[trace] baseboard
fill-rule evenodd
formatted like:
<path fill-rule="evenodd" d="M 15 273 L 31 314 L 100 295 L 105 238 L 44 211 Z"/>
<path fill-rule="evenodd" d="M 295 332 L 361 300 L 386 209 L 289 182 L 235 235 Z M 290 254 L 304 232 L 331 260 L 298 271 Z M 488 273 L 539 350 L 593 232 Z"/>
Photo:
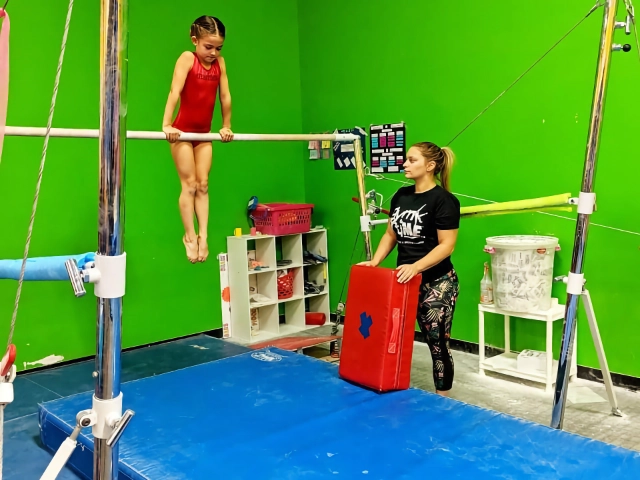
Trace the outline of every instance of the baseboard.
<path fill-rule="evenodd" d="M 611 372 L 611 374 L 613 385 L 625 388 L 632 391 L 636 391 L 640 390 L 640 380 L 639 378 Z M 601 370 L 589 367 L 586 367 L 578 365 L 578 377 L 588 380 L 603 383 L 603 376 Z"/>
<path fill-rule="evenodd" d="M 634 391 L 640 390 L 640 378 L 630 376 L 616 373 L 611 373 L 612 381 L 614 385 L 623 388 Z M 578 365 L 577 370 L 577 377 L 583 379 L 603 383 L 603 376 L 601 370 L 594 368 Z M 475 343 L 454 339 L 450 339 L 450 347 L 454 350 L 479 355 L 479 345 Z M 485 346 L 485 356 L 493 356 L 503 353 L 504 349 L 489 346 Z M 426 343 L 424 338 L 421 332 L 415 332 L 414 340 L 422 343 Z"/>

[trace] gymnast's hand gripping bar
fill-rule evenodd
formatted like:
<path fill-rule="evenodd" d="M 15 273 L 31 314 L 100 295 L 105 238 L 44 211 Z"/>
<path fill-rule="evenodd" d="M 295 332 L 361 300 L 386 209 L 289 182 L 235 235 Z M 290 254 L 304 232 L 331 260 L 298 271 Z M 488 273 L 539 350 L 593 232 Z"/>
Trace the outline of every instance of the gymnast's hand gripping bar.
<path fill-rule="evenodd" d="M 314 140 L 341 141 L 347 142 L 356 140 L 359 136 L 352 134 L 234 134 L 234 141 L 310 141 Z M 49 137 L 82 138 L 99 138 L 99 129 L 94 129 L 51 128 L 49 132 Z M 45 137 L 47 129 L 39 127 L 16 127 L 6 126 L 5 136 Z M 127 131 L 127 139 L 154 140 L 166 140 L 166 135 L 160 131 Z M 188 141 L 222 141 L 219 133 L 185 133 L 180 134 L 179 140 Z"/>

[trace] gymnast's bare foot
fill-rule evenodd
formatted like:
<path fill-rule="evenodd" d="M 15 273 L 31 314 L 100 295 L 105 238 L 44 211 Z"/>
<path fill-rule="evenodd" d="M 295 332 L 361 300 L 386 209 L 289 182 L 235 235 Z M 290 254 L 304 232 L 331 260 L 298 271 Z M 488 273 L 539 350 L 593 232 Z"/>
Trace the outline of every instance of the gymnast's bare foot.
<path fill-rule="evenodd" d="M 191 263 L 196 263 L 198 260 L 198 243 L 196 239 L 191 238 L 187 238 L 187 234 L 183 238 L 183 242 L 186 248 L 187 257 Z"/>
<path fill-rule="evenodd" d="M 206 260 L 209 254 L 209 251 L 207 241 L 207 237 L 205 236 L 199 236 L 198 239 L 198 261 L 201 262 L 207 261 Z"/>

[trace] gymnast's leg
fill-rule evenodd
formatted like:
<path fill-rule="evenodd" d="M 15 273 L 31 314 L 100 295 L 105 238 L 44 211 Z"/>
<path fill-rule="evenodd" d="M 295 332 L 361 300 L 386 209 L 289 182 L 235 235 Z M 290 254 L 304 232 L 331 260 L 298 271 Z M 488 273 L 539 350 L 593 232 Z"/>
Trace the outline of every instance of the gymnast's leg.
<path fill-rule="evenodd" d="M 196 167 L 194 157 L 194 149 L 190 142 L 178 141 L 170 144 L 172 156 L 178 172 L 182 188 L 179 200 L 179 208 L 185 232 L 183 239 L 188 259 L 194 264 L 198 259 L 198 246 L 194 223 L 194 205 L 197 186 L 196 177 Z"/>
<path fill-rule="evenodd" d="M 200 142 L 194 149 L 196 172 L 196 184 L 195 211 L 198 223 L 198 261 L 203 262 L 207 259 L 209 253 L 207 241 L 209 206 L 208 183 L 209 174 L 212 163 L 212 146 L 211 142 Z"/>
<path fill-rule="evenodd" d="M 453 384 L 454 372 L 454 363 L 449 344 L 452 322 L 459 290 L 459 281 L 456 273 L 453 269 L 450 273 L 432 282 L 422 285 L 420 303 L 418 313 L 418 323 L 430 349 L 433 362 L 433 377 L 437 394 L 448 396 Z"/>

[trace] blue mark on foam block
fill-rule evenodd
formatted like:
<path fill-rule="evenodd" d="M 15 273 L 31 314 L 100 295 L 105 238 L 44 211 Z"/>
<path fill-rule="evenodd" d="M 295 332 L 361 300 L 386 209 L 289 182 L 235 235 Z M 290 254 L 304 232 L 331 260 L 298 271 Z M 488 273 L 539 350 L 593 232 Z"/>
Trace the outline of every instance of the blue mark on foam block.
<path fill-rule="evenodd" d="M 371 335 L 370 334 L 369 330 L 372 324 L 372 317 L 365 312 L 362 312 L 360 316 L 361 326 L 360 324 L 359 330 L 365 339 L 369 337 Z"/>

